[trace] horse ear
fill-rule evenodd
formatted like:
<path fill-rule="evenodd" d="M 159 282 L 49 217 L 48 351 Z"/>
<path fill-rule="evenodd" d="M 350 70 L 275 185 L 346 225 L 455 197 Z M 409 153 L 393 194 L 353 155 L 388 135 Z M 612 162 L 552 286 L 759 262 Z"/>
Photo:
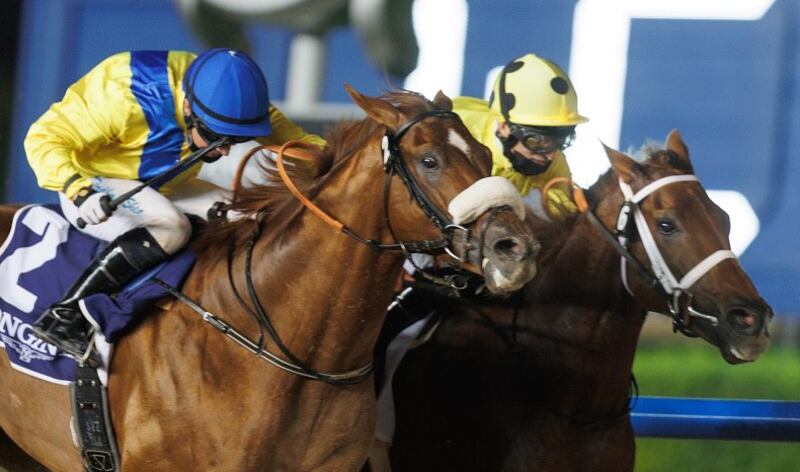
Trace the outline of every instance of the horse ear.
<path fill-rule="evenodd" d="M 673 129 L 668 135 L 665 142 L 666 144 L 666 149 L 667 149 L 673 152 L 683 159 L 688 159 L 688 149 L 682 139 L 681 135 L 677 129 Z"/>
<path fill-rule="evenodd" d="M 603 146 L 614 170 L 623 181 L 630 184 L 638 174 L 640 174 L 638 163 L 632 158 L 603 144 Z"/>
<path fill-rule="evenodd" d="M 674 153 L 691 172 L 692 166 L 689 157 L 688 149 L 683 140 L 678 130 L 674 128 L 668 135 L 665 142 L 666 149 Z"/>
<path fill-rule="evenodd" d="M 400 112 L 392 105 L 386 101 L 379 98 L 370 97 L 361 94 L 347 84 L 343 84 L 345 89 L 355 104 L 361 108 L 370 118 L 379 123 L 392 129 L 396 128 L 400 120 Z"/>
<path fill-rule="evenodd" d="M 433 102 L 435 106 L 439 109 L 446 111 L 452 111 L 453 105 L 451 99 L 440 90 L 439 90 L 435 96 Z"/>

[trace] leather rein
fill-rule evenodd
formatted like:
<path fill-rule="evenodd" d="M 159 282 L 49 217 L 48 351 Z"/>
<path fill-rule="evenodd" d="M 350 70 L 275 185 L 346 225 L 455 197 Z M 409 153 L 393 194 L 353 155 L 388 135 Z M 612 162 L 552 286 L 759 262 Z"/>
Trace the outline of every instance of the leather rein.
<path fill-rule="evenodd" d="M 427 252 L 443 250 L 453 255 L 449 250 L 454 229 L 469 232 L 465 227 L 453 224 L 452 220 L 431 201 L 413 177 L 401 156 L 399 141 L 413 125 L 429 117 L 461 119 L 454 112 L 433 110 L 421 113 L 403 124 L 394 132 L 386 131 L 381 142 L 383 164 L 386 175 L 384 190 L 384 219 L 396 244 L 381 244 L 374 240 L 362 237 L 325 212 L 304 196 L 290 179 L 284 165 L 284 155 L 289 147 L 307 147 L 311 145 L 297 141 L 289 141 L 280 147 L 276 161 L 281 178 L 292 194 L 310 211 L 325 222 L 352 238 L 376 251 L 401 250 L 410 260 L 410 252 Z M 373 369 L 372 361 L 360 367 L 342 372 L 332 373 L 316 370 L 293 354 L 283 341 L 271 321 L 258 296 L 251 275 L 253 249 L 261 234 L 263 213 L 259 213 L 253 230 L 246 244 L 244 272 L 247 292 L 252 308 L 247 304 L 236 286 L 233 275 L 233 264 L 235 253 L 235 240 L 230 240 L 227 259 L 229 283 L 240 307 L 259 324 L 260 334 L 257 341 L 253 341 L 220 318 L 202 308 L 197 302 L 159 279 L 155 281 L 201 316 L 203 320 L 252 353 L 281 369 L 307 379 L 320 381 L 334 385 L 348 385 L 362 382 L 369 377 Z M 389 221 L 388 202 L 392 177 L 396 171 L 418 205 L 430 220 L 442 233 L 442 239 L 411 242 L 400 242 L 396 237 Z M 234 185 L 234 195 L 242 176 L 246 163 L 255 153 L 269 147 L 260 145 L 249 152 L 239 165 Z M 280 357 L 265 348 L 265 331 L 286 359 Z M 233 205 L 229 204 L 214 210 L 223 213 Z"/>
<path fill-rule="evenodd" d="M 314 145 L 295 140 L 286 142 L 277 149 L 270 146 L 258 146 L 250 150 L 241 161 L 233 185 L 235 194 L 240 184 L 245 165 L 256 152 L 264 150 L 276 152 L 276 162 L 280 177 L 291 193 L 310 211 L 328 225 L 376 251 L 401 251 L 407 254 L 411 252 L 430 252 L 443 250 L 455 257 L 449 249 L 452 239 L 453 230 L 469 231 L 464 227 L 453 223 L 449 216 L 435 205 L 414 178 L 401 156 L 399 141 L 415 124 L 429 117 L 460 119 L 457 114 L 449 111 L 434 110 L 421 113 L 403 124 L 395 131 L 391 132 L 387 129 L 381 141 L 381 153 L 386 176 L 384 187 L 384 219 L 396 243 L 383 244 L 374 239 L 363 237 L 334 217 L 330 215 L 305 196 L 292 181 L 285 167 L 284 157 L 289 156 L 296 159 L 309 160 L 301 154 L 290 154 L 291 148 L 312 149 Z M 443 237 L 435 240 L 425 240 L 413 242 L 401 242 L 395 236 L 389 220 L 388 209 L 388 202 L 392 179 L 395 173 L 399 176 L 418 205 L 429 219 L 442 233 Z"/>

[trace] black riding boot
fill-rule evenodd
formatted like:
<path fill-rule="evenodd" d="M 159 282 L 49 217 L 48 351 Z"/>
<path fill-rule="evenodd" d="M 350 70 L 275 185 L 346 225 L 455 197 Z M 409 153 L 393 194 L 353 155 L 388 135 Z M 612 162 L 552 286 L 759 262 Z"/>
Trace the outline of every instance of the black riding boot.
<path fill-rule="evenodd" d="M 33 329 L 37 336 L 54 345 L 77 360 L 91 367 L 100 367 L 100 358 L 96 351 L 88 352 L 90 338 L 93 333 L 92 326 L 82 314 L 78 305 L 78 301 L 90 295 L 98 293 L 115 293 L 139 274 L 165 260 L 169 257 L 145 228 L 137 228 L 123 234 L 109 244 L 92 262 L 80 277 L 67 292 L 62 300 L 50 307 L 34 324 Z"/>

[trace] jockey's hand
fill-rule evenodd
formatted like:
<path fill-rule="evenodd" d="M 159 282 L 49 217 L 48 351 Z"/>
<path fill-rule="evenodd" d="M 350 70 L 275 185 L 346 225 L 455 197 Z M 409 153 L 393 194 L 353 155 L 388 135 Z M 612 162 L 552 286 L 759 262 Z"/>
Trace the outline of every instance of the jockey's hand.
<path fill-rule="evenodd" d="M 578 212 L 577 206 L 568 194 L 562 190 L 557 188 L 551 188 L 547 194 L 547 209 L 549 214 L 558 218 L 563 218 L 567 216 Z"/>
<path fill-rule="evenodd" d="M 87 196 L 81 195 L 73 201 L 78 207 L 79 215 L 87 225 L 95 225 L 106 221 L 112 213 L 110 205 L 110 198 L 108 194 L 103 192 L 95 192 L 91 191 Z"/>

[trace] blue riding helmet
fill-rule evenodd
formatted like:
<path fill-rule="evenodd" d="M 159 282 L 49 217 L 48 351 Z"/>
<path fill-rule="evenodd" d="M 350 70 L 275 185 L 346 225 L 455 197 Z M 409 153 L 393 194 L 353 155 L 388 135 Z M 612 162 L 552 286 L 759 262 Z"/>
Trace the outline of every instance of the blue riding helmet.
<path fill-rule="evenodd" d="M 193 115 L 212 131 L 220 136 L 259 137 L 268 136 L 272 131 L 269 116 L 269 100 L 267 83 L 263 73 L 255 61 L 242 51 L 220 48 L 213 48 L 199 55 L 190 65 L 183 79 L 183 86 Z"/>

